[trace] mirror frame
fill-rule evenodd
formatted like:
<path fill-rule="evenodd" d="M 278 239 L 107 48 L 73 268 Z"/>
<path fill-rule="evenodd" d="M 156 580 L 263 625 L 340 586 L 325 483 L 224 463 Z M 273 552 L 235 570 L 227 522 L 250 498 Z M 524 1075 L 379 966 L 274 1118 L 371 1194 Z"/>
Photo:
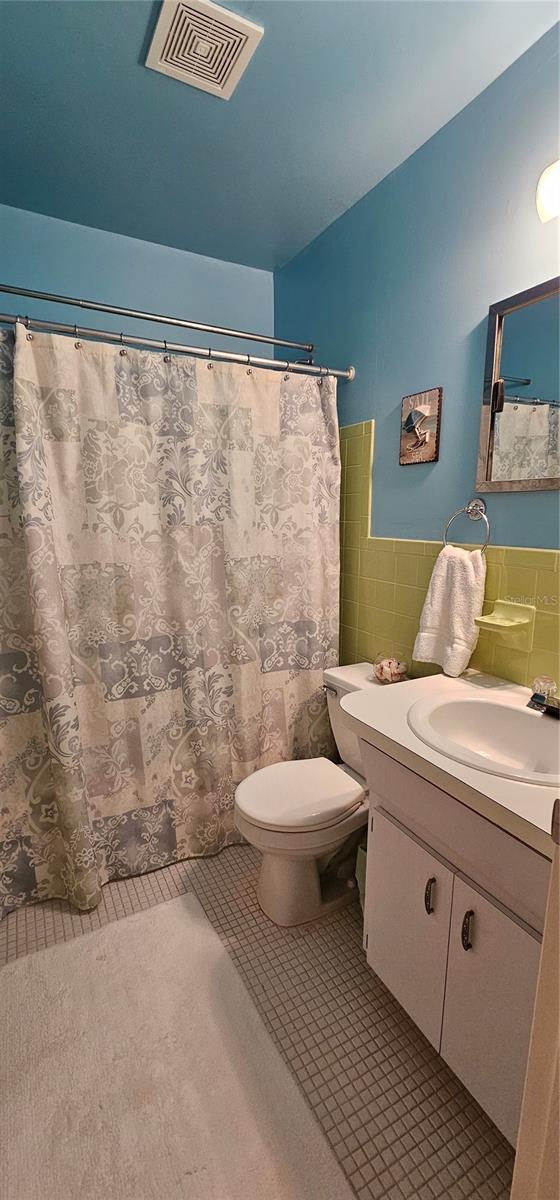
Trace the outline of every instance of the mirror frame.
<path fill-rule="evenodd" d="M 560 488 L 560 478 L 552 478 L 492 481 L 491 476 L 491 454 L 493 435 L 493 418 L 496 410 L 497 386 L 502 349 L 504 317 L 508 314 L 560 293 L 560 277 L 555 277 L 545 282 L 508 298 L 489 307 L 483 394 L 477 464 L 476 491 L 481 492 L 555 490 Z"/>

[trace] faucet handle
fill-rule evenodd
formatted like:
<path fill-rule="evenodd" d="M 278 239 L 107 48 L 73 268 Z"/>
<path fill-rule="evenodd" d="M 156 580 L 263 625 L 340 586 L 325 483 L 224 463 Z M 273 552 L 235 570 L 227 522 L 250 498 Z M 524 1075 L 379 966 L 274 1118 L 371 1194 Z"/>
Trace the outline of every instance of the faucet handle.
<path fill-rule="evenodd" d="M 557 683 L 552 678 L 545 676 L 535 678 L 532 685 L 532 693 L 543 697 L 545 701 L 557 695 Z"/>

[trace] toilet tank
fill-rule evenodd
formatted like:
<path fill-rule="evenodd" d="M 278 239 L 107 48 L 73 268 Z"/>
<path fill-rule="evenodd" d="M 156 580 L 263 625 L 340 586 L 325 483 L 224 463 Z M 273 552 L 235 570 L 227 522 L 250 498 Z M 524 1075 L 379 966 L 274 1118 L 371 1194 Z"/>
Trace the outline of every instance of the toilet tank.
<path fill-rule="evenodd" d="M 327 697 L 329 718 L 342 763 L 346 764 L 363 778 L 364 774 L 361 758 L 359 739 L 350 727 L 348 718 L 339 705 L 342 695 L 367 687 L 381 687 L 373 678 L 371 663 L 363 662 L 325 670 L 323 677 Z"/>

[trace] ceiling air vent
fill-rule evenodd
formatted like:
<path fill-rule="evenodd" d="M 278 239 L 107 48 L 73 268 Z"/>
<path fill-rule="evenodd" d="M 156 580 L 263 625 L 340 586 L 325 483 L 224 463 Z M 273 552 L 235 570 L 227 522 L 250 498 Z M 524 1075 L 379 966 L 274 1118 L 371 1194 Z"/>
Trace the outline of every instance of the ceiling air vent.
<path fill-rule="evenodd" d="M 245 18 L 207 0 L 192 0 L 188 3 L 164 0 L 146 60 L 146 66 L 224 99 L 229 99 L 249 62 L 263 34 L 263 29 Z"/>

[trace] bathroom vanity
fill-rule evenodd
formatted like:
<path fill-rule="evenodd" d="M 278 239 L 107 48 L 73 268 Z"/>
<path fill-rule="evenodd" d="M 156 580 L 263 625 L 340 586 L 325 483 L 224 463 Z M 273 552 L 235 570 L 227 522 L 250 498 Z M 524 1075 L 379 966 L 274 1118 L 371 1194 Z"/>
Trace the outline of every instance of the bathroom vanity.
<path fill-rule="evenodd" d="M 528 750 L 506 752 L 509 725 L 519 725 L 515 739 L 522 742 L 528 690 L 471 672 L 457 681 L 437 676 L 345 696 L 341 703 L 360 737 L 364 770 L 369 786 L 370 813 L 363 938 L 369 964 L 511 1143 L 516 1142 L 552 855 L 550 824 L 557 789 L 545 783 L 527 783 L 519 776 L 547 777 L 546 770 L 557 771 L 558 724 L 537 714 L 528 720 L 548 721 L 550 726 L 529 725 Z M 480 747 L 494 769 L 507 771 L 513 778 L 472 766 L 477 744 L 463 711 L 456 747 L 450 739 L 449 750 L 471 761 L 461 762 L 442 751 L 441 737 L 436 750 L 412 730 L 410 714 L 415 704 L 429 710 L 431 697 L 436 705 L 480 701 L 488 745 Z M 529 745 L 545 736 L 546 746 L 536 759 Z M 496 742 L 495 762 L 492 758 L 493 728 Z"/>

